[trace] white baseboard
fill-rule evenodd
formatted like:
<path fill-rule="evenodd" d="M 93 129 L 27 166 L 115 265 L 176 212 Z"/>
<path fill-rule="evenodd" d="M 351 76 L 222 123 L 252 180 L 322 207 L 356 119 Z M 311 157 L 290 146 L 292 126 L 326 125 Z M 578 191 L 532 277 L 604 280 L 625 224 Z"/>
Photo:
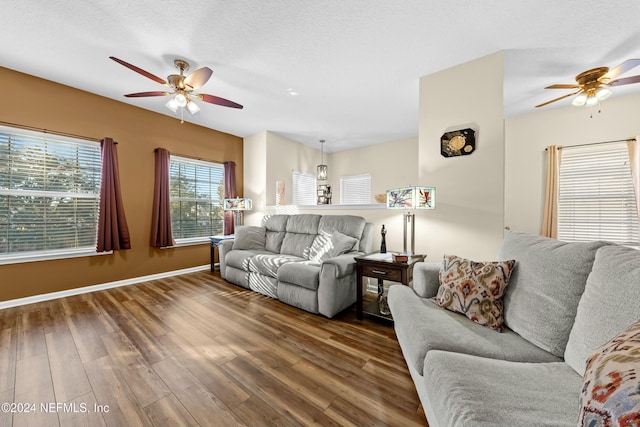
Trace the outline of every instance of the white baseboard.
<path fill-rule="evenodd" d="M 76 295 L 129 285 L 142 282 L 164 278 L 179 275 L 210 269 L 210 264 L 200 266 L 166 272 L 144 276 L 131 278 L 112 282 L 71 289 L 62 291 L 43 294 L 22 298 L 0 302 L 0 309 L 8 308 L 56 299 Z"/>

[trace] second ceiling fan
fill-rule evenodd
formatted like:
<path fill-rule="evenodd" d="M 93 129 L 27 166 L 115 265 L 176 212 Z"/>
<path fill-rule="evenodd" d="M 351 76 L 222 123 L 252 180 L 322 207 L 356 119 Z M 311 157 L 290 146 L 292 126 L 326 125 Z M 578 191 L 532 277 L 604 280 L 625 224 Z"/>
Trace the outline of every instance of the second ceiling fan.
<path fill-rule="evenodd" d="M 618 79 L 617 77 L 640 65 L 640 59 L 628 59 L 611 70 L 607 67 L 598 67 L 583 72 L 575 76 L 576 84 L 555 84 L 544 88 L 547 89 L 577 89 L 576 91 L 537 105 L 536 108 L 541 107 L 572 96 L 577 95 L 572 104 L 578 106 L 586 105 L 591 106 L 607 98 L 611 95 L 611 91 L 609 87 L 626 85 L 640 82 L 640 75 L 622 78 Z"/>
<path fill-rule="evenodd" d="M 185 76 L 184 72 L 189 69 L 189 63 L 183 60 L 179 59 L 174 60 L 174 64 L 179 71 L 179 74 L 171 74 L 165 80 L 138 67 L 113 56 L 109 56 L 112 60 L 156 82 L 169 87 L 170 91 L 157 91 L 130 93 L 123 96 L 132 98 L 141 97 L 149 97 L 175 95 L 167 102 L 166 106 L 175 113 L 180 109 L 182 113 L 185 108 L 193 115 L 200 111 L 200 107 L 196 104 L 192 98 L 196 98 L 204 102 L 232 108 L 242 109 L 243 106 L 230 100 L 212 95 L 193 92 L 203 86 L 210 78 L 213 72 L 209 67 L 203 67 Z"/>

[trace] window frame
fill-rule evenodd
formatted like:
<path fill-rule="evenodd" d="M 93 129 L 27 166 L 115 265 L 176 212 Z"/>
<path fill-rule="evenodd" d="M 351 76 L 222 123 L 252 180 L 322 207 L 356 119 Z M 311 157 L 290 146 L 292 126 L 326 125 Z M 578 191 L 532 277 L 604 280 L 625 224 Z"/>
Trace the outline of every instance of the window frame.
<path fill-rule="evenodd" d="M 626 142 L 620 142 L 564 147 L 562 151 L 558 176 L 558 239 L 566 241 L 582 241 L 605 240 L 628 246 L 637 247 L 640 232 L 630 161 Z"/>
<path fill-rule="evenodd" d="M 340 205 L 364 205 L 372 203 L 372 198 L 371 181 L 372 175 L 369 173 L 363 173 L 359 174 L 340 176 Z M 357 189 L 360 189 L 364 192 L 362 196 L 356 194 L 356 198 L 351 200 L 346 200 L 346 196 L 352 196 L 352 192 Z"/>
<path fill-rule="evenodd" d="M 317 176 L 313 173 L 307 173 L 295 170 L 292 170 L 292 204 L 302 206 L 313 206 L 317 205 Z"/>
<path fill-rule="evenodd" d="M 213 197 L 210 192 L 210 198 L 196 197 L 190 197 L 174 196 L 173 190 L 170 191 L 171 219 L 172 231 L 175 243 L 172 247 L 192 245 L 206 243 L 210 243 L 210 237 L 218 234 L 222 234 L 224 229 L 224 213 L 223 208 L 225 176 L 224 169 L 224 164 L 212 161 L 200 160 L 172 154 L 170 157 L 170 171 L 169 184 L 172 189 L 173 172 L 174 162 L 186 165 L 190 165 L 204 167 L 211 169 L 217 169 L 221 178 L 218 183 L 219 189 L 223 194 L 219 197 Z M 198 203 L 210 203 L 219 208 L 222 213 L 220 219 L 220 231 L 204 236 L 178 237 L 174 226 L 176 219 L 174 215 L 174 202 L 196 203 L 196 228 L 197 222 Z M 210 190 L 211 180 L 210 178 L 209 183 Z"/>
<path fill-rule="evenodd" d="M 92 245 L 88 245 L 28 251 L 8 252 L 0 254 L 0 265 L 58 259 L 63 259 L 108 254 L 112 251 L 96 253 L 99 205 L 100 201 L 100 184 L 102 165 L 100 143 L 82 138 L 58 135 L 47 132 L 8 126 L 0 125 L 0 138 L 8 144 L 13 140 L 15 145 L 38 147 L 44 150 L 43 154 L 36 159 L 42 162 L 42 167 L 32 174 L 23 174 L 30 180 L 40 180 L 40 188 L 36 189 L 13 188 L 9 181 L 5 187 L 0 187 L 0 195 L 9 197 L 20 196 L 32 197 L 40 200 L 49 198 L 57 201 L 56 206 L 64 199 L 71 199 L 74 205 L 81 199 L 94 199 L 94 209 L 89 213 L 95 217 L 95 230 Z M 47 175 L 47 169 L 51 165 L 47 162 L 71 158 L 77 162 L 82 148 L 88 148 L 89 157 L 81 157 L 87 164 L 63 170 L 68 173 L 88 169 L 89 182 L 93 182 L 93 191 L 86 191 L 87 187 L 83 187 L 84 192 L 76 187 L 76 191 L 56 189 L 47 190 L 46 187 L 57 174 Z M 14 163 L 7 157 L 3 157 L 0 161 L 0 168 L 15 169 L 20 163 Z M 43 238 L 47 238 L 46 212 L 37 218 L 45 231 Z M 73 215 L 87 213 L 86 209 L 79 208 L 75 205 L 72 209 Z M 64 236 L 70 238 L 77 239 L 77 230 Z M 17 153 L 17 148 L 12 149 L 8 148 L 6 154 Z M 75 152 L 75 158 L 66 156 L 69 152 Z M 79 185 L 79 182 L 74 180 L 71 185 Z M 54 152 L 56 157 L 50 158 Z"/>

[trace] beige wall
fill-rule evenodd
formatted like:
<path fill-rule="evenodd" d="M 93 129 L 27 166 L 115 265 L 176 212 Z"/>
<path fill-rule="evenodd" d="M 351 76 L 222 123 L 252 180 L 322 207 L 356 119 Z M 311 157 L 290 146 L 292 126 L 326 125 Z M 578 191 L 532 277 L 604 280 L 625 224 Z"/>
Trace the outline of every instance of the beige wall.
<path fill-rule="evenodd" d="M 245 212 L 245 223 L 249 224 L 253 223 L 252 216 L 261 217 L 260 212 L 262 212 L 267 204 L 267 190 L 265 185 L 267 172 L 267 132 L 264 131 L 244 139 L 243 145 L 244 153 L 244 196 L 251 199 L 253 203 L 253 211 L 249 211 Z"/>
<path fill-rule="evenodd" d="M 258 225 L 264 215 L 276 213 L 345 214 L 362 216 L 374 224 L 376 230 L 374 242 L 374 249 L 380 248 L 380 230 L 383 224 L 388 229 L 387 242 L 389 250 L 402 250 L 402 216 L 400 212 L 377 208 L 354 209 L 350 207 L 338 208 L 339 196 L 339 177 L 367 172 L 372 174 L 372 194 L 383 193 L 388 189 L 418 183 L 418 138 L 412 138 L 327 154 L 325 152 L 325 162 L 329 168 L 329 183 L 333 189 L 333 205 L 326 208 L 318 207 L 309 208 L 287 206 L 281 209 L 275 209 L 275 184 L 277 180 L 283 180 L 286 186 L 285 195 L 286 203 L 291 204 L 291 170 L 314 173 L 320 160 L 320 150 L 288 139 L 271 132 L 262 132 L 244 139 L 245 177 L 245 196 L 254 198 L 254 210 L 245 215 L 245 225 Z M 396 156 L 401 158 L 400 167 L 393 160 Z"/>
<path fill-rule="evenodd" d="M 570 106 L 537 111 L 536 113 L 505 119 L 506 146 L 505 151 L 505 224 L 514 230 L 539 234 L 541 228 L 546 168 L 546 159 L 545 148 L 549 145 L 559 145 L 564 146 L 629 138 L 640 134 L 640 94 L 617 96 L 615 94 L 600 105 L 601 113 L 597 113 L 598 108 L 591 108 Z"/>
<path fill-rule="evenodd" d="M 402 187 L 410 185 L 418 185 L 418 137 L 406 139 L 338 152 L 333 154 L 330 171 L 330 176 L 334 177 L 335 181 L 333 192 L 334 203 L 339 203 L 340 198 L 339 177 L 365 173 L 371 173 L 372 198 L 371 203 L 376 203 L 372 196 L 379 193 L 384 193 L 389 189 Z"/>
<path fill-rule="evenodd" d="M 426 253 L 433 260 L 440 260 L 444 252 L 481 260 L 493 259 L 503 237 L 504 201 L 503 197 L 504 173 L 503 82 L 503 53 L 499 52 L 458 66 L 421 78 L 419 100 L 419 185 L 436 186 L 436 209 L 432 211 L 418 211 L 416 225 L 418 232 L 416 251 Z M 471 123 L 476 129 L 476 151 L 470 155 L 446 159 L 440 155 L 440 138 L 444 132 L 454 129 L 467 128 Z"/>
<path fill-rule="evenodd" d="M 161 250 L 150 248 L 151 209 L 153 196 L 154 164 L 154 148 L 163 147 L 175 154 L 187 155 L 217 162 L 235 161 L 237 165 L 237 181 L 239 194 L 243 194 L 243 146 L 241 138 L 187 123 L 181 124 L 179 120 L 65 86 L 9 70 L 0 67 L 0 79 L 3 83 L 3 95 L 12 101 L 0 104 L 0 117 L 2 121 L 97 138 L 109 136 L 118 141 L 119 165 L 123 199 L 132 241 L 132 249 L 107 255 L 14 264 L 0 266 L 0 301 L 65 290 L 209 264 L 209 245 L 205 244 Z"/>
<path fill-rule="evenodd" d="M 276 197 L 276 181 L 280 180 L 285 182 L 285 204 L 292 204 L 292 171 L 295 170 L 306 173 L 311 173 L 315 174 L 317 165 L 321 162 L 321 152 L 318 145 L 318 149 L 302 144 L 279 135 L 272 132 L 267 132 L 267 145 L 266 162 L 267 166 L 266 179 L 266 199 L 267 205 L 275 205 Z M 329 173 L 329 179 L 327 183 L 335 188 L 334 183 L 335 176 L 332 171 L 332 155 L 328 153 L 324 153 L 324 162 L 328 165 Z"/>

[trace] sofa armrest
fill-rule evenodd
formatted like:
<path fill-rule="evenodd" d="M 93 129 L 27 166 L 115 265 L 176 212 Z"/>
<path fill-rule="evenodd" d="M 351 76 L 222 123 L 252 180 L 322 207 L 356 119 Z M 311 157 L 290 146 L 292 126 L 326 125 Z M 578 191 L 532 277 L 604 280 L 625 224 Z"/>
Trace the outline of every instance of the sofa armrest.
<path fill-rule="evenodd" d="M 419 262 L 414 266 L 413 277 L 413 289 L 418 296 L 425 298 L 430 298 L 436 296 L 439 288 L 439 272 L 441 267 L 441 263 L 431 262 Z"/>
<path fill-rule="evenodd" d="M 355 257 L 364 254 L 360 252 L 350 252 L 323 261 L 321 267 L 322 270 L 329 268 L 333 269 L 335 272 L 335 277 L 338 278 L 347 276 L 355 273 L 356 267 Z"/>
<path fill-rule="evenodd" d="M 234 239 L 228 239 L 221 241 L 218 245 L 218 253 L 220 269 L 221 277 L 226 279 L 226 254 L 232 250 Z"/>

